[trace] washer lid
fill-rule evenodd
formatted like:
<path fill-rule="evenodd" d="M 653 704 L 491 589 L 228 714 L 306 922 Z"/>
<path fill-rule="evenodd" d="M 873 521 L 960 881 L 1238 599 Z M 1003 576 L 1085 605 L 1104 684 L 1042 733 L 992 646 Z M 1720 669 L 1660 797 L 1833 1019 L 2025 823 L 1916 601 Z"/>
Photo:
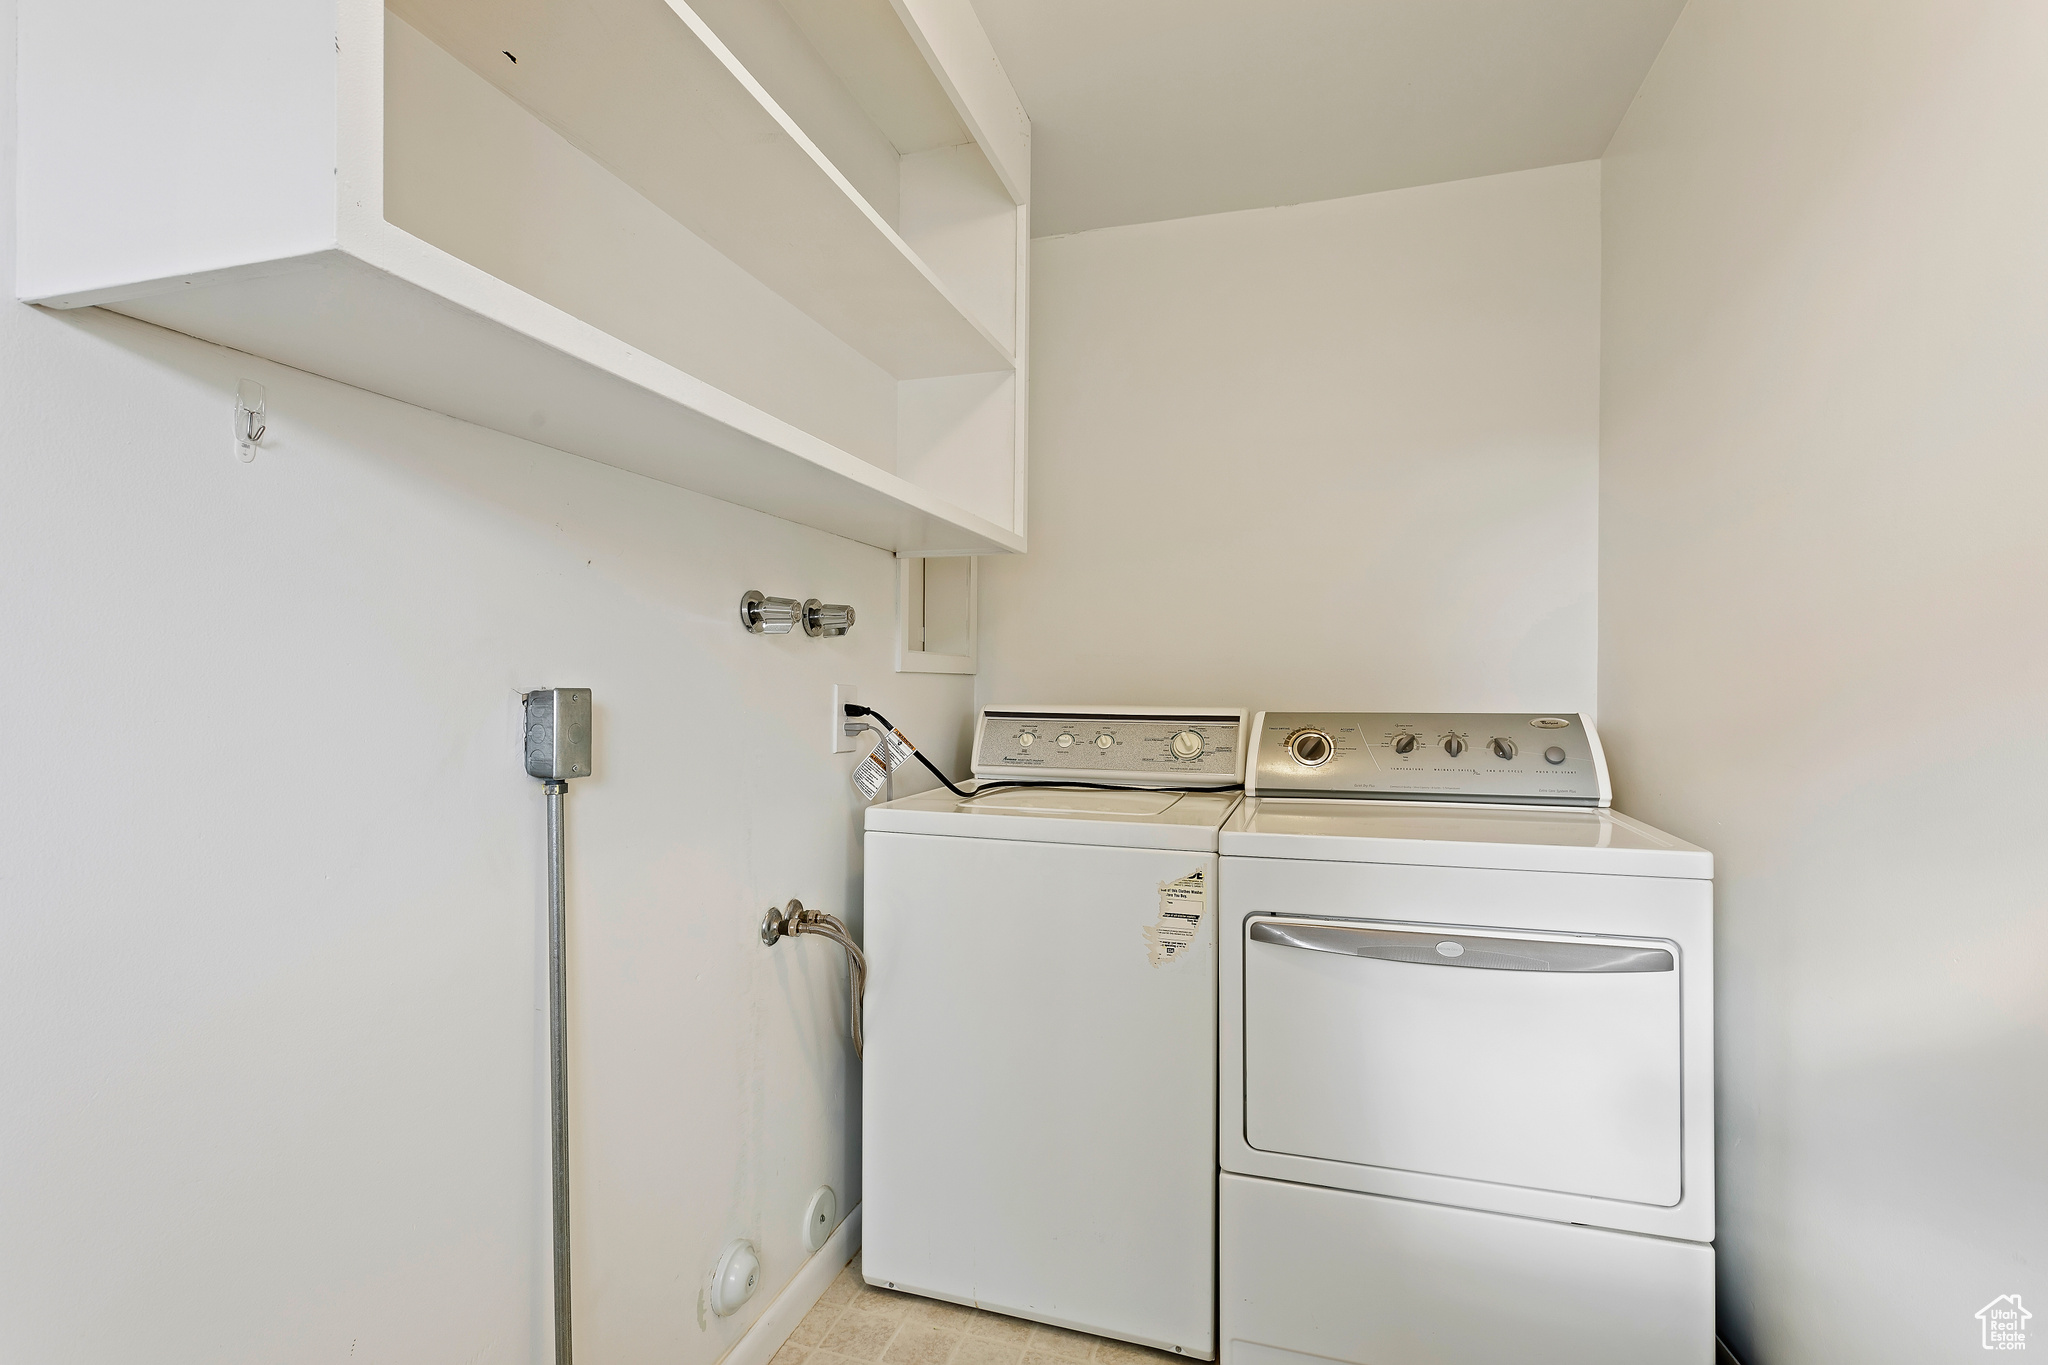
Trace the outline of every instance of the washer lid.
<path fill-rule="evenodd" d="M 1232 856 L 1711 879 L 1713 854 L 1608 809 L 1504 808 L 1412 802 L 1307 801 L 1257 797 L 1247 801 L 1223 828 L 1219 852 Z"/>
<path fill-rule="evenodd" d="M 1240 799 L 1237 793 L 1179 793 L 1156 791 L 1109 791 L 1037 786 L 1001 790 L 964 801 L 941 788 L 867 808 L 866 830 L 1034 842 L 1209 852 L 1217 849 L 1218 830 Z"/>

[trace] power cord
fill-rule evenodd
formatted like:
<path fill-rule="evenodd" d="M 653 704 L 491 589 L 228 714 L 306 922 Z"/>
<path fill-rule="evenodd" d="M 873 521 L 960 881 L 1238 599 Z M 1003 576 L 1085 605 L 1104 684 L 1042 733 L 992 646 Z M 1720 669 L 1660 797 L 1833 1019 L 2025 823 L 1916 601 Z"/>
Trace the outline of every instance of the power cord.
<path fill-rule="evenodd" d="M 1219 794 L 1242 791 L 1242 783 L 1213 786 L 1161 786 L 1070 781 L 1044 783 L 1018 780 L 977 782 L 971 793 L 957 786 L 913 744 L 909 746 L 913 755 L 950 792 L 964 801 L 986 794 L 1005 789 L 1050 787 L 1113 791 L 1158 792 L 1180 794 Z M 884 716 L 872 708 L 848 702 L 843 709 L 850 718 L 870 717 L 887 730 L 895 731 L 896 727 Z"/>
<path fill-rule="evenodd" d="M 950 792 L 964 800 L 971 799 L 971 794 L 958 787 L 919 750 L 913 745 L 909 745 L 912 753 Z M 843 707 L 848 718 L 870 717 L 886 731 L 894 731 L 896 727 L 883 715 L 874 709 L 854 703 L 848 703 Z M 879 742 L 885 746 L 888 741 L 885 734 Z"/>

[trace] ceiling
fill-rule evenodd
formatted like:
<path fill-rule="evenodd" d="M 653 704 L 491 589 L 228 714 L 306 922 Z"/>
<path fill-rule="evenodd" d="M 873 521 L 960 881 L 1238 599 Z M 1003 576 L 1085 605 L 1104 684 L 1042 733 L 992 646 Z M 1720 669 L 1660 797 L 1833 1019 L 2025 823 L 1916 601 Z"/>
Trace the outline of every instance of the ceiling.
<path fill-rule="evenodd" d="M 1033 230 L 1037 235 L 1332 198 L 1599 157 L 1683 7 L 1684 0 L 972 0 L 1033 124 Z"/>

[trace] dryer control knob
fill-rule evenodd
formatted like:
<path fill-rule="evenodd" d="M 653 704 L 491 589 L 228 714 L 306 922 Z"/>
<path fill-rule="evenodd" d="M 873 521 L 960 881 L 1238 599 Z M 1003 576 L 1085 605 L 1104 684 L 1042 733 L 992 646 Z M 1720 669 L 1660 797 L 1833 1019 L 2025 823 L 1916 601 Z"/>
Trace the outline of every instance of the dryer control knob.
<path fill-rule="evenodd" d="M 1200 734 L 1191 730 L 1184 730 L 1174 735 L 1171 742 L 1172 753 L 1177 757 L 1183 759 L 1191 759 L 1199 756 L 1202 751 L 1204 742 Z"/>
<path fill-rule="evenodd" d="M 1554 765 L 1563 763 L 1567 757 L 1565 750 L 1557 746 L 1551 746 L 1545 750 L 1544 757 L 1547 762 Z"/>
<path fill-rule="evenodd" d="M 1490 741 L 1489 747 L 1492 753 L 1501 760 L 1511 760 L 1516 756 L 1517 750 L 1516 745 L 1510 740 L 1503 738 L 1495 738 Z"/>
<path fill-rule="evenodd" d="M 1328 762 L 1334 750 L 1330 736 L 1318 730 L 1306 729 L 1291 735 L 1286 743 L 1286 748 L 1296 763 L 1305 767 L 1316 767 Z"/>
<path fill-rule="evenodd" d="M 1454 735 L 1444 740 L 1442 746 L 1445 753 L 1449 756 L 1454 758 L 1460 756 L 1465 750 L 1466 746 L 1465 741 Z"/>

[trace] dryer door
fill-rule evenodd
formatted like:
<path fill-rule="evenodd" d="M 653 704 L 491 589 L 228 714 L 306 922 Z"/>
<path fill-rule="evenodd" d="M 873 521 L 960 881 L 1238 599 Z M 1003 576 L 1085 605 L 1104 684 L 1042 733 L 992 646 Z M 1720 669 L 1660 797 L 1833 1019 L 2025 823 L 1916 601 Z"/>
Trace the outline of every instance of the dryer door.
<path fill-rule="evenodd" d="M 1680 1200 L 1680 994 L 1676 944 L 1664 941 L 1511 934 L 1503 930 L 1255 915 L 1244 922 L 1244 1051 L 1246 1140 L 1264 1151 L 1664 1206 Z"/>

